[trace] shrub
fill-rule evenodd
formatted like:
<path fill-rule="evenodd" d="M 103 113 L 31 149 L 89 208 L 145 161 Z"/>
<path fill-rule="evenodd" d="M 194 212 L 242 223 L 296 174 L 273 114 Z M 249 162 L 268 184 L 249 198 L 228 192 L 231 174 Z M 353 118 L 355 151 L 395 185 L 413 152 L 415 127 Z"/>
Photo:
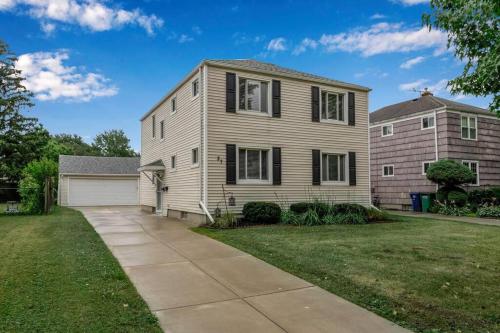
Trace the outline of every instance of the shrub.
<path fill-rule="evenodd" d="M 322 221 L 317 212 L 313 209 L 310 209 L 301 215 L 300 224 L 306 225 L 309 226 L 318 225 L 322 224 Z"/>
<path fill-rule="evenodd" d="M 500 187 L 492 187 L 491 190 L 493 191 L 495 200 L 495 205 L 500 205 Z"/>
<path fill-rule="evenodd" d="M 279 222 L 281 217 L 281 209 L 278 204 L 271 202 L 249 202 L 244 205 L 242 212 L 244 216 L 245 222 L 251 224 L 275 224 Z"/>
<path fill-rule="evenodd" d="M 45 182 L 46 178 L 57 178 L 58 166 L 54 161 L 45 158 L 39 161 L 31 161 L 23 170 L 19 188 L 19 192 L 23 209 L 25 212 L 33 214 L 39 214 L 43 212 Z"/>
<path fill-rule="evenodd" d="M 460 191 L 459 191 L 454 190 L 449 192 L 447 197 L 449 202 L 454 204 L 460 207 L 462 207 L 466 205 L 468 197 L 467 193 Z"/>
<path fill-rule="evenodd" d="M 486 205 L 485 205 L 477 209 L 477 216 L 482 217 L 500 218 L 500 206 L 496 205 L 497 206 L 490 205 L 492 206 Z"/>
<path fill-rule="evenodd" d="M 299 202 L 290 205 L 290 211 L 291 211 L 297 214 L 302 214 L 308 211 L 311 207 L 312 203 L 308 202 Z"/>
<path fill-rule="evenodd" d="M 366 224 L 368 221 L 366 216 L 365 215 L 353 212 L 345 212 L 347 213 L 342 213 L 334 215 L 329 215 L 324 218 L 326 224 Z"/>
<path fill-rule="evenodd" d="M 462 207 L 459 207 L 453 204 L 446 204 L 444 205 L 440 205 L 437 212 L 440 214 L 454 216 L 467 216 L 472 214 L 472 210 L 470 208 L 466 206 Z"/>
<path fill-rule="evenodd" d="M 301 202 L 290 205 L 290 210 L 297 214 L 301 214 L 305 213 L 309 210 L 314 210 L 320 217 L 320 218 L 330 213 L 332 206 L 331 204 L 319 201 L 320 200 L 316 200 L 312 202 Z"/>
<path fill-rule="evenodd" d="M 367 219 L 369 222 L 373 222 L 382 221 L 388 220 L 388 214 L 384 211 L 373 208 L 369 208 L 368 210 L 367 208 Z"/>
<path fill-rule="evenodd" d="M 219 217 L 215 219 L 213 225 L 212 223 L 212 227 L 223 229 L 237 227 L 238 225 L 238 221 L 236 216 L 233 212 L 229 211 L 226 211 Z"/>
<path fill-rule="evenodd" d="M 452 187 L 467 183 L 471 183 L 475 180 L 475 176 L 470 169 L 462 164 L 452 160 L 440 160 L 431 164 L 426 173 L 428 179 L 437 184 L 447 187 Z"/>
<path fill-rule="evenodd" d="M 283 224 L 295 225 L 299 225 L 300 223 L 300 215 L 290 210 L 282 210 L 281 214 L 281 218 L 280 222 Z"/>
<path fill-rule="evenodd" d="M 364 206 L 357 204 L 343 203 L 341 204 L 337 204 L 332 206 L 331 213 L 333 215 L 351 213 L 357 214 L 365 217 L 366 218 L 368 214 L 367 210 Z"/>
<path fill-rule="evenodd" d="M 436 198 L 439 202 L 443 203 L 447 203 L 450 199 L 448 197 L 451 192 L 460 192 L 466 194 L 468 193 L 463 189 L 459 187 L 455 186 L 445 186 L 440 188 L 439 188 L 437 192 L 436 193 Z"/>
<path fill-rule="evenodd" d="M 495 200 L 495 193 L 493 189 L 478 189 L 476 190 L 470 191 L 468 194 L 468 201 L 472 204 L 476 206 L 478 206 L 494 204 Z"/>

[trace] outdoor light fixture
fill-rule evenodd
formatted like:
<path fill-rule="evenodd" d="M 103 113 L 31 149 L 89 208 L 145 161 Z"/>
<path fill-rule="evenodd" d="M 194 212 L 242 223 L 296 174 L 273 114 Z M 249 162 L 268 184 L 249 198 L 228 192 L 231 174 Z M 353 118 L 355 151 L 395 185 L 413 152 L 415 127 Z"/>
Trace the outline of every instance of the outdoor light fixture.
<path fill-rule="evenodd" d="M 230 193 L 230 197 L 228 199 L 228 205 L 230 206 L 234 206 L 236 205 L 235 200 L 235 199 L 232 193 Z"/>

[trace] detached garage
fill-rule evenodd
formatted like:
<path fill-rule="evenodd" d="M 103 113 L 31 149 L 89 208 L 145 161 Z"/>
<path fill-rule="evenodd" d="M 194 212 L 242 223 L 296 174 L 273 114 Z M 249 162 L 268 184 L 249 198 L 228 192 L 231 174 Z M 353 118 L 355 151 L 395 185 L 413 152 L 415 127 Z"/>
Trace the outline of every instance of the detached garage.
<path fill-rule="evenodd" d="M 58 201 L 61 206 L 103 206 L 126 205 L 139 205 L 139 174 L 138 169 L 140 165 L 140 157 L 109 157 L 77 156 L 59 155 L 59 170 Z"/>

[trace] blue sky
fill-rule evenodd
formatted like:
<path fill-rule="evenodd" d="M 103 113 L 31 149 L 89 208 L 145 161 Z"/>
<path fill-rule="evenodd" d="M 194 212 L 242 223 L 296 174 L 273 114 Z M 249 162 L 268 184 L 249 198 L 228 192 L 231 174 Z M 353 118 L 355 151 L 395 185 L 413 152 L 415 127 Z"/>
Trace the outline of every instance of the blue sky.
<path fill-rule="evenodd" d="M 53 133 L 76 133 L 90 141 L 97 133 L 110 129 L 121 128 L 127 133 L 135 150 L 140 148 L 140 117 L 203 58 L 252 58 L 344 81 L 361 84 L 372 88 L 369 109 L 373 111 L 383 106 L 418 96 L 413 90 L 428 87 L 439 96 L 486 108 L 490 99 L 465 96 L 450 96 L 445 87 L 447 81 L 461 72 L 463 64 L 446 51 L 446 35 L 439 31 L 429 32 L 421 27 L 421 14 L 430 9 L 426 0 L 347 1 L 340 6 L 338 1 L 198 1 L 138 0 L 132 1 L 94 0 L 0 0 L 0 36 L 19 57 L 18 67 L 24 71 L 28 87 L 35 92 L 35 107 L 30 111 Z"/>

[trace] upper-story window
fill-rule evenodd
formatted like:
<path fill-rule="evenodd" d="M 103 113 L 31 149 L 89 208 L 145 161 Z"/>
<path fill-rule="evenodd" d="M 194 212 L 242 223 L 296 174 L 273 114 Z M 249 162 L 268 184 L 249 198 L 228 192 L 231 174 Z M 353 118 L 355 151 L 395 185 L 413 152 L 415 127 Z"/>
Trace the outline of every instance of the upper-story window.
<path fill-rule="evenodd" d="M 152 138 L 155 138 L 156 136 L 156 116 L 154 115 L 152 115 Z"/>
<path fill-rule="evenodd" d="M 321 120 L 330 121 L 328 120 L 337 121 L 345 121 L 346 103 L 344 103 L 345 99 L 344 96 L 346 95 L 339 93 L 334 93 L 325 91 L 321 91 Z"/>
<path fill-rule="evenodd" d="M 431 116 L 426 116 L 422 117 L 422 124 L 421 128 L 424 129 L 434 128 L 435 126 L 435 119 L 433 115 Z"/>
<path fill-rule="evenodd" d="M 177 109 L 176 97 L 173 97 L 171 100 L 171 112 L 174 113 L 178 110 Z"/>
<path fill-rule="evenodd" d="M 469 168 L 471 170 L 475 177 L 475 181 L 469 185 L 479 185 L 479 165 L 478 161 L 462 161 L 462 164 Z"/>
<path fill-rule="evenodd" d="M 199 163 L 199 149 L 197 148 L 193 148 L 191 152 L 192 164 L 193 166 L 197 166 Z"/>
<path fill-rule="evenodd" d="M 435 161 L 426 161 L 422 163 L 422 174 L 425 175 L 427 174 L 427 171 L 429 168 Z"/>
<path fill-rule="evenodd" d="M 163 140 L 164 138 L 164 120 L 160 121 L 160 139 Z"/>
<path fill-rule="evenodd" d="M 243 78 L 239 77 L 238 80 L 238 107 L 239 111 L 248 111 L 262 113 L 268 114 L 268 108 L 269 100 L 268 98 L 269 94 L 269 86 L 268 82 L 250 79 Z"/>
<path fill-rule="evenodd" d="M 171 163 L 170 168 L 171 166 L 171 171 L 174 171 L 176 168 L 176 155 L 172 155 L 171 158 L 170 165 Z"/>
<path fill-rule="evenodd" d="M 389 136 L 393 135 L 393 124 L 389 124 L 387 125 L 383 125 L 382 128 L 382 136 Z"/>
<path fill-rule="evenodd" d="M 473 116 L 462 116 L 461 119 L 461 135 L 462 139 L 475 140 L 477 139 L 477 118 Z"/>
<path fill-rule="evenodd" d="M 192 94 L 193 98 L 198 96 L 199 94 L 199 79 L 195 79 L 192 83 Z"/>
<path fill-rule="evenodd" d="M 322 153 L 322 164 L 321 162 L 322 180 L 324 182 L 346 182 L 346 163 L 347 159 L 345 154 L 338 154 Z"/>
<path fill-rule="evenodd" d="M 394 176 L 394 165 L 383 165 L 383 177 L 390 177 Z"/>

